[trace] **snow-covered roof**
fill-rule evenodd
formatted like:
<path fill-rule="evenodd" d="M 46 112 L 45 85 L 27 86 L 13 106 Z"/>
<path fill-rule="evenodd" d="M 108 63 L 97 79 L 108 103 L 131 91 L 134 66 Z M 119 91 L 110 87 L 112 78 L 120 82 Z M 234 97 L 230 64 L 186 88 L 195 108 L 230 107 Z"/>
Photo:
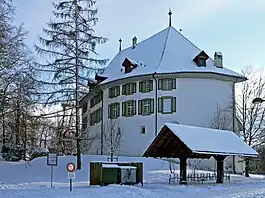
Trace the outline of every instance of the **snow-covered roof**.
<path fill-rule="evenodd" d="M 240 79 L 238 82 L 242 81 L 247 79 L 242 75 L 237 73 L 226 68 L 218 68 L 214 66 L 214 62 L 212 58 L 209 58 L 206 63 L 206 67 L 198 67 L 193 60 L 202 50 L 197 47 L 187 39 L 173 27 L 170 26 L 159 32 L 147 39 L 137 44 L 135 48 L 129 47 L 119 52 L 109 64 L 106 69 L 102 75 L 108 78 L 100 83 L 103 84 L 116 80 L 120 79 L 134 76 L 138 76 L 156 73 L 186 73 L 190 72 L 205 73 L 212 73 L 236 77 Z M 138 67 L 134 69 L 130 72 L 125 74 L 124 71 L 121 71 L 123 60 L 124 62 L 125 58 L 132 60 L 137 63 L 138 62 L 144 63 L 145 67 Z"/>
<path fill-rule="evenodd" d="M 173 132 L 188 148 L 192 150 L 193 153 L 204 154 L 218 154 L 229 155 L 250 156 L 256 156 L 259 154 L 244 142 L 241 138 L 231 131 L 222 130 L 192 126 L 170 123 L 165 123 L 165 126 L 169 128 L 171 132 Z"/>
<path fill-rule="evenodd" d="M 116 164 L 102 164 L 102 167 L 105 168 L 118 168 L 120 167 Z"/>

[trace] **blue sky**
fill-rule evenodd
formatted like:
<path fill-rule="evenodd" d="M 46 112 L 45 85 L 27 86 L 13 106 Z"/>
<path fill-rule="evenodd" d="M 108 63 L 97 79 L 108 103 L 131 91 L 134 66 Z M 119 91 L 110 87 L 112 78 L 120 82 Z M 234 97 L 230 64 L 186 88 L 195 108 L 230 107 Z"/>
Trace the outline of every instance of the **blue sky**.
<path fill-rule="evenodd" d="M 123 38 L 123 48 L 130 46 L 132 37 L 137 36 L 139 42 L 156 33 L 168 26 L 168 9 L 171 8 L 173 13 L 172 18 L 172 25 L 177 29 L 183 29 L 182 34 L 211 56 L 217 51 L 221 51 L 223 54 L 225 66 L 233 70 L 240 72 L 241 68 L 250 65 L 257 67 L 263 67 L 265 64 L 265 27 L 264 23 L 265 19 L 265 0 L 259 0 L 184 0 L 98 0 L 97 6 L 99 10 L 98 16 L 99 22 L 95 28 L 97 34 L 109 38 L 107 43 L 98 47 L 98 51 L 101 57 L 111 59 L 117 54 L 119 45 L 118 39 Z M 38 34 L 41 34 L 41 30 L 46 24 L 52 16 L 52 4 L 53 0 L 14 0 L 17 10 L 16 23 L 24 23 L 25 28 L 29 33 L 26 42 L 31 47 L 36 43 Z"/>

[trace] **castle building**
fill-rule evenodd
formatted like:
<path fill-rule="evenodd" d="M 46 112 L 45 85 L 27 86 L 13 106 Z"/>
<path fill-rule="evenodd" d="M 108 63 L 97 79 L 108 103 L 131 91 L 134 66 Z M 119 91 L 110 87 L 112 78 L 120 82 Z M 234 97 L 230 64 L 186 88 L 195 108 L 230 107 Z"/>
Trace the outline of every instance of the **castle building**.
<path fill-rule="evenodd" d="M 221 52 L 215 52 L 212 59 L 207 53 L 196 46 L 172 26 L 171 21 L 169 26 L 145 40 L 138 42 L 136 36 L 132 40 L 132 45 L 125 49 L 121 49 L 109 64 L 102 74 L 97 74 L 95 78 L 95 82 L 90 82 L 91 91 L 81 100 L 82 112 L 83 133 L 87 135 L 88 154 L 109 154 L 108 148 L 110 136 L 121 137 L 119 143 L 119 155 L 132 156 L 141 156 L 165 122 L 172 122 L 203 127 L 211 127 L 218 106 L 221 109 L 226 109 L 232 107 L 229 115 L 231 120 L 236 123 L 234 108 L 235 90 L 235 83 L 239 83 L 247 80 L 246 77 L 223 66 L 223 57 Z M 233 128 L 239 124 L 233 123 Z"/>

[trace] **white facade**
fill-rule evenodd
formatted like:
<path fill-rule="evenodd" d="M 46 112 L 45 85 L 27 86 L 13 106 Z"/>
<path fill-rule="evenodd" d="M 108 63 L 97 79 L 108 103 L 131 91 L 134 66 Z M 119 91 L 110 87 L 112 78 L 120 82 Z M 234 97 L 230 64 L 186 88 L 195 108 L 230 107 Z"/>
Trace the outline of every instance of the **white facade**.
<path fill-rule="evenodd" d="M 176 97 L 176 112 L 171 114 L 165 114 L 157 113 L 157 129 L 159 130 L 165 122 L 176 122 L 184 124 L 205 127 L 209 127 L 216 112 L 216 107 L 218 103 L 223 109 L 232 104 L 231 103 L 233 82 L 229 81 L 211 79 L 185 78 L 176 78 L 176 89 L 169 91 L 165 91 L 157 90 L 157 97 L 166 96 L 171 96 Z M 155 127 L 155 113 L 148 115 L 138 115 L 138 108 L 136 108 L 136 115 L 129 117 L 125 117 L 121 115 L 116 119 L 117 126 L 121 128 L 122 132 L 122 138 L 120 150 L 120 154 L 130 156 L 142 156 L 143 153 L 156 134 Z M 119 102 L 120 104 L 124 101 L 129 100 L 138 100 L 146 98 L 156 98 L 156 84 L 153 78 L 153 91 L 146 93 L 139 92 L 139 88 L 137 85 L 136 93 L 132 95 L 123 95 L 113 98 L 108 98 L 108 88 L 105 87 L 103 101 L 103 121 L 106 125 L 108 118 L 108 105 L 115 102 Z M 100 138 L 101 126 L 101 122 L 99 122 L 90 127 L 88 123 L 89 132 L 93 133 L 97 133 Z M 100 145 L 97 141 L 90 152 L 93 154 L 99 153 Z M 101 102 L 89 110 L 85 115 L 97 109 L 102 106 Z M 141 127 L 145 127 L 146 133 L 141 135 Z M 126 82 L 135 82 L 139 85 L 139 81 L 135 81 L 131 80 Z M 120 87 L 124 82 L 125 81 L 120 81 Z M 156 105 L 154 105 L 154 111 L 156 111 Z M 116 81 L 115 86 L 119 85 Z M 159 79 L 159 76 L 154 77 Z"/>
<path fill-rule="evenodd" d="M 91 92 L 81 100 L 81 105 L 88 104 L 88 110 L 83 115 L 83 119 L 88 122 L 85 132 L 94 141 L 89 141 L 86 153 L 93 154 L 110 154 L 107 150 L 102 148 L 108 147 L 104 141 L 103 134 L 107 126 L 109 120 L 109 104 L 116 102 L 120 104 L 120 115 L 115 120 L 117 127 L 121 131 L 122 137 L 120 144 L 119 155 L 132 156 L 142 156 L 145 150 L 159 131 L 165 122 L 177 122 L 183 124 L 204 127 L 210 127 L 217 109 L 217 104 L 222 109 L 233 106 L 234 94 L 234 84 L 246 80 L 245 77 L 224 67 L 220 67 L 221 61 L 217 67 L 212 59 L 207 54 L 198 48 L 172 27 L 169 27 L 133 47 L 129 47 L 119 52 L 109 64 L 102 76 L 107 79 L 101 80 Z M 168 114 L 163 114 L 158 112 L 159 98 L 164 96 L 175 97 L 175 112 Z M 146 98 L 151 98 L 154 102 L 154 112 L 149 115 L 138 115 L 138 101 Z M 135 99 L 136 103 L 136 115 L 128 117 L 122 115 L 122 102 Z M 168 90 L 159 90 L 158 83 L 159 79 L 168 79 L 166 78 L 174 79 L 174 89 Z M 103 108 L 101 121 L 90 126 L 90 114 L 100 107 Z M 152 80 L 153 86 L 153 90 L 145 93 L 139 92 L 139 82 L 145 80 Z M 122 86 L 127 83 L 136 83 L 136 93 L 129 95 L 123 95 L 122 90 Z M 103 93 L 103 100 L 90 109 L 90 101 L 100 89 Z M 118 97 L 109 98 L 109 87 L 120 86 L 120 93 Z M 129 68 L 125 68 L 129 60 Z M 145 134 L 141 133 L 144 126 Z M 126 69 L 131 70 L 126 73 Z"/>

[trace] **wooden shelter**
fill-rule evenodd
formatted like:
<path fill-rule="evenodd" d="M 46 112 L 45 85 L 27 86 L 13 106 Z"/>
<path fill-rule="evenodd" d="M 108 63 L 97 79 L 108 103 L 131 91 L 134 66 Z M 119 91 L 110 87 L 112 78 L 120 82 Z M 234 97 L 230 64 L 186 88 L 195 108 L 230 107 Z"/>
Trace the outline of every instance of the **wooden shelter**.
<path fill-rule="evenodd" d="M 249 146 L 241 139 L 237 135 L 231 131 L 219 130 L 215 129 L 198 127 L 178 124 L 172 123 L 166 123 L 161 129 L 158 135 L 154 139 L 143 155 L 145 157 L 151 157 L 180 158 L 180 184 L 187 184 L 187 178 L 186 180 L 187 172 L 186 168 L 187 166 L 187 158 L 204 158 L 208 159 L 213 156 L 217 162 L 217 183 L 223 183 L 224 167 L 223 169 L 224 160 L 226 156 L 233 155 L 249 157 L 255 157 L 259 154 Z"/>

